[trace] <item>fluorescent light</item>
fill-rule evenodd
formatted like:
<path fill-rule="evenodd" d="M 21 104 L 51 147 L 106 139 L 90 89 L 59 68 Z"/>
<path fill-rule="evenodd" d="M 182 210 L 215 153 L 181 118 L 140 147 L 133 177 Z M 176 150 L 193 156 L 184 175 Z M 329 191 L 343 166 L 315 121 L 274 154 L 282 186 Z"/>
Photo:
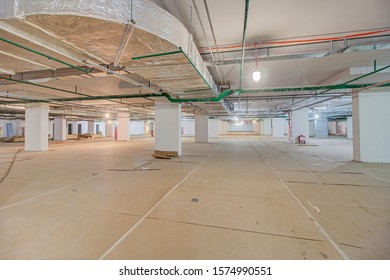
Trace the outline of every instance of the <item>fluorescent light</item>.
<path fill-rule="evenodd" d="M 316 114 L 315 117 L 317 120 L 319 118 L 319 114 Z"/>
<path fill-rule="evenodd" d="M 261 72 L 259 71 L 255 71 L 254 73 L 253 71 L 252 77 L 255 82 L 258 82 L 261 78 Z"/>

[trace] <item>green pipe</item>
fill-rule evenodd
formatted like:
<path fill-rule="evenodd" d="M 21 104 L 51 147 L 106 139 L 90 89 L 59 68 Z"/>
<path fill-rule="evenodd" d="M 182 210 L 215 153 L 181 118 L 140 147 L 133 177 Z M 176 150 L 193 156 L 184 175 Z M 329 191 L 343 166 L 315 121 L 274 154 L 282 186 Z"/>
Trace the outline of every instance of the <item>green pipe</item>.
<path fill-rule="evenodd" d="M 101 100 L 102 99 L 117 99 L 140 98 L 149 98 L 164 97 L 173 103 L 199 102 L 216 102 L 221 100 L 225 97 L 233 93 L 233 90 L 226 90 L 217 97 L 185 99 L 181 98 L 174 98 L 166 92 L 162 92 L 161 94 L 147 94 L 125 95 L 119 95 L 97 96 L 80 97 L 68 98 L 58 98 L 50 99 L 50 101 L 68 102 L 75 101 Z"/>
<path fill-rule="evenodd" d="M 242 52 L 241 59 L 240 72 L 240 76 L 239 87 L 241 90 L 242 86 L 242 82 L 243 66 L 244 62 L 245 46 L 245 41 L 247 25 L 248 16 L 249 4 L 249 0 L 246 0 L 245 3 L 245 11 L 244 26 L 242 42 Z"/>
<path fill-rule="evenodd" d="M 329 85 L 313 86 L 296 87 L 280 88 L 265 88 L 249 90 L 240 90 L 240 93 L 253 93 L 272 92 L 280 92 L 301 91 L 305 91 L 326 90 L 348 89 L 355 89 L 362 88 L 362 89 L 366 87 L 376 85 L 372 83 L 367 83 L 365 84 L 350 84 L 352 85 L 344 84 Z M 389 87 L 390 83 L 389 83 L 379 86 L 382 87 Z"/>
<path fill-rule="evenodd" d="M 88 95 L 80 93 L 73 91 L 71 91 L 63 89 L 53 87 L 49 86 L 42 85 L 27 81 L 18 80 L 10 78 L 0 76 L 0 79 L 2 79 L 19 83 L 21 83 L 34 86 L 43 88 L 48 89 L 64 92 L 68 93 L 75 94 L 87 97 L 91 95 Z"/>
<path fill-rule="evenodd" d="M 156 57 L 169 55 L 181 53 L 181 50 L 175 50 L 177 51 L 173 51 L 160 53 L 145 55 L 143 56 L 133 57 L 132 60 L 140 60 L 146 58 Z"/>
<path fill-rule="evenodd" d="M 36 54 L 47 58 L 50 60 L 52 60 L 60 63 L 70 67 L 77 70 L 81 71 L 87 74 L 91 72 L 93 70 L 87 70 L 71 64 L 56 58 L 51 56 L 35 50 L 26 46 L 20 44 L 9 40 L 2 37 L 0 37 L 0 41 L 2 41 L 4 42 L 23 49 Z"/>
<path fill-rule="evenodd" d="M 368 76 L 372 75 L 376 73 L 384 70 L 388 68 L 390 68 L 390 65 L 383 67 L 379 69 L 373 71 L 369 73 L 358 77 L 341 84 L 342 85 L 344 85 L 358 80 Z"/>
<path fill-rule="evenodd" d="M 41 99 L 26 99 L 21 103 L 42 102 L 71 102 L 78 101 L 105 100 L 117 99 L 140 98 L 151 98 L 164 97 L 173 103 L 178 103 L 201 102 L 218 102 L 227 96 L 233 93 L 233 90 L 226 90 L 217 97 L 203 98 L 186 99 L 178 98 L 174 98 L 164 91 L 160 94 L 147 94 L 125 95 L 119 95 L 97 96 L 71 97 L 69 98 L 55 98 L 43 100 Z M 22 102 L 14 101 L 9 101 L 4 104 L 19 104 Z"/>

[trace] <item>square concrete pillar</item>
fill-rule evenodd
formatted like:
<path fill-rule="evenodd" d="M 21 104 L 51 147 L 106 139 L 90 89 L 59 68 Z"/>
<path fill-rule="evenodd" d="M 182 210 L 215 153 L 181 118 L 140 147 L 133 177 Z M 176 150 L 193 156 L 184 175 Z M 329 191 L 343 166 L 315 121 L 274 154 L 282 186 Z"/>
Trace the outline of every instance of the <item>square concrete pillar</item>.
<path fill-rule="evenodd" d="M 25 151 L 48 151 L 48 137 L 49 111 L 49 107 L 47 103 L 31 103 L 26 105 L 25 118 Z"/>
<path fill-rule="evenodd" d="M 124 112 L 118 112 L 117 115 L 118 126 L 117 129 L 117 140 L 120 141 L 129 141 L 130 139 L 130 113 Z"/>
<path fill-rule="evenodd" d="M 54 140 L 58 140 L 63 141 L 67 139 L 67 123 L 65 118 L 63 117 L 56 117 L 54 120 L 54 132 L 53 130 L 54 136 Z"/>
<path fill-rule="evenodd" d="M 208 143 L 208 130 L 209 122 L 208 115 L 197 113 L 195 115 L 195 142 L 200 143 Z"/>
<path fill-rule="evenodd" d="M 156 102 L 155 105 L 155 156 L 182 156 L 181 126 L 181 105 L 179 104 Z"/>
<path fill-rule="evenodd" d="M 390 88 L 384 89 L 374 89 L 353 94 L 352 98 L 353 128 L 353 159 L 357 161 L 368 162 L 377 162 L 390 163 L 390 150 L 389 146 L 390 132 L 390 126 L 389 122 L 390 118 L 390 112 L 389 108 L 390 100 Z"/>
<path fill-rule="evenodd" d="M 308 108 L 303 108 L 292 112 L 291 118 L 291 122 L 292 142 L 294 143 L 298 143 L 298 136 L 303 135 L 306 140 L 306 144 L 309 139 L 309 119 Z"/>
<path fill-rule="evenodd" d="M 106 137 L 114 137 L 115 131 L 114 133 L 115 127 L 114 122 L 111 120 L 107 120 L 109 121 L 106 121 L 105 125 L 106 125 L 105 129 L 105 133 Z"/>
<path fill-rule="evenodd" d="M 315 130 L 316 138 L 319 139 L 324 139 L 328 138 L 328 133 L 329 135 L 328 128 L 328 119 L 326 118 L 317 118 L 319 119 L 315 119 Z"/>

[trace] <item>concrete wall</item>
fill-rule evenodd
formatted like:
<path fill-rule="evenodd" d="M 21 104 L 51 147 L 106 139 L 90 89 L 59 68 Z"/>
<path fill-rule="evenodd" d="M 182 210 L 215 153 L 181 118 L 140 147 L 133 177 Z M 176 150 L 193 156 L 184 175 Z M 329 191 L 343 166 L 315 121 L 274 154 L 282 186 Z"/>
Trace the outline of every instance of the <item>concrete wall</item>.
<path fill-rule="evenodd" d="M 353 137 L 353 128 L 352 117 L 347 117 L 347 137 L 348 139 L 352 139 Z"/>
<path fill-rule="evenodd" d="M 281 118 L 273 118 L 272 120 L 271 118 L 272 126 L 272 136 L 276 138 L 282 138 L 284 135 L 284 122 L 285 120 Z"/>
<path fill-rule="evenodd" d="M 144 135 L 145 133 L 145 121 L 130 121 L 130 134 L 133 135 Z"/>
<path fill-rule="evenodd" d="M 195 134 L 195 120 L 193 119 L 184 119 L 186 120 L 182 120 L 181 126 L 182 124 L 182 129 L 183 135 L 188 136 L 194 136 Z"/>
<path fill-rule="evenodd" d="M 272 123 L 271 119 L 264 119 L 262 120 L 261 121 L 261 135 L 267 135 L 265 136 L 272 135 Z"/>
<path fill-rule="evenodd" d="M 23 120 L 1 120 L 0 118 L 0 127 L 1 129 L 0 138 L 3 137 L 8 137 L 7 132 L 7 126 L 6 128 L 7 123 L 11 123 L 12 125 L 13 131 L 13 135 L 16 136 L 23 136 L 25 124 Z"/>
<path fill-rule="evenodd" d="M 228 131 L 228 122 L 226 121 L 219 120 L 218 123 L 218 134 L 221 135 L 226 135 Z"/>
<path fill-rule="evenodd" d="M 213 138 L 218 137 L 218 120 L 216 119 L 209 119 L 208 132 L 208 134 L 209 138 Z"/>

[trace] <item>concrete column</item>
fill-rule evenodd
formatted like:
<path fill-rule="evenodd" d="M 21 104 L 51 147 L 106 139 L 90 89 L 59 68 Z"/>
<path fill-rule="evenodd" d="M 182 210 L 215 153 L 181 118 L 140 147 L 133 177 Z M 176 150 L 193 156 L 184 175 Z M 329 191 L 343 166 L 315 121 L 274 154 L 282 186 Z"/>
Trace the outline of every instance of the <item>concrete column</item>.
<path fill-rule="evenodd" d="M 208 121 L 209 123 L 208 115 L 196 113 L 195 116 L 195 142 L 200 143 L 208 143 Z"/>
<path fill-rule="evenodd" d="M 179 104 L 156 102 L 155 105 L 155 155 L 168 155 L 181 156 L 182 152 L 181 129 L 181 105 Z"/>
<path fill-rule="evenodd" d="M 49 109 L 48 104 L 44 103 L 32 103 L 26 104 L 25 119 L 25 151 L 48 151 L 48 133 L 49 113 Z"/>
<path fill-rule="evenodd" d="M 280 138 L 284 137 L 284 121 L 286 121 L 282 118 L 272 118 L 272 136 L 275 137 Z"/>
<path fill-rule="evenodd" d="M 92 134 L 96 134 L 93 132 L 95 131 L 94 126 L 94 121 L 88 121 L 88 133 Z"/>
<path fill-rule="evenodd" d="M 319 119 L 315 119 L 315 128 L 316 138 L 319 139 L 323 139 L 328 138 L 328 122 L 327 118 L 317 118 Z"/>
<path fill-rule="evenodd" d="M 354 93 L 352 98 L 353 126 L 353 159 L 357 161 L 368 162 L 379 162 L 390 163 L 390 151 L 389 147 L 390 131 L 390 126 L 389 122 L 390 118 L 390 111 L 388 107 L 390 103 L 390 88 L 385 89 L 376 89 Z"/>
<path fill-rule="evenodd" d="M 105 129 L 107 138 L 108 137 L 114 137 L 114 122 L 111 120 L 107 121 L 106 122 L 106 127 Z"/>
<path fill-rule="evenodd" d="M 67 123 L 65 118 L 61 117 L 56 117 L 54 120 L 54 140 L 58 140 L 63 141 L 67 139 Z"/>
<path fill-rule="evenodd" d="M 130 139 L 130 113 L 124 112 L 118 112 L 117 115 L 118 124 L 117 131 L 117 140 L 120 141 L 129 141 Z"/>
<path fill-rule="evenodd" d="M 218 137 L 218 120 L 216 119 L 210 119 L 208 125 L 209 123 L 208 128 L 208 134 L 209 138 L 214 138 Z"/>
<path fill-rule="evenodd" d="M 348 139 L 352 139 L 353 137 L 353 124 L 352 117 L 347 117 L 347 137 Z"/>
<path fill-rule="evenodd" d="M 306 142 L 308 142 L 309 138 L 309 125 L 308 112 L 308 108 L 302 108 L 304 109 L 297 110 L 292 112 L 291 120 L 292 142 L 294 143 L 298 143 L 298 136 L 302 135 L 306 137 Z"/>
<path fill-rule="evenodd" d="M 271 119 L 267 118 L 268 119 L 264 119 L 262 120 L 261 131 L 261 135 L 272 135 L 272 124 Z"/>

